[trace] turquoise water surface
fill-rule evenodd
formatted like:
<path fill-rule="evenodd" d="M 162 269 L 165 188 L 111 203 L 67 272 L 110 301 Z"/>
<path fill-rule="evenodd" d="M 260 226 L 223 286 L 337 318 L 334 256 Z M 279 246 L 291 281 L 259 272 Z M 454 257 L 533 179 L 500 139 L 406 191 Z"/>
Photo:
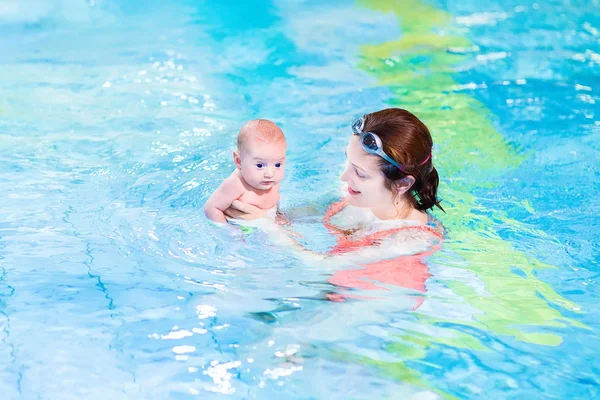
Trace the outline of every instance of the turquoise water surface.
<path fill-rule="evenodd" d="M 190 0 L 2 0 L 0 4 L 0 388 L 2 399 L 380 399 L 486 398 L 587 399 L 600 397 L 599 305 L 600 215 L 600 10 L 599 1 L 368 1 L 257 0 L 234 2 Z M 335 271 L 360 268 L 356 263 L 334 267 L 308 261 L 272 242 L 266 232 L 213 228 L 203 215 L 202 205 L 233 167 L 231 156 L 237 132 L 246 119 L 269 118 L 281 125 L 288 139 L 288 160 L 281 204 L 312 249 L 326 249 L 335 243 L 315 217 L 340 196 L 344 149 L 353 117 L 391 106 L 406 107 L 430 125 L 435 142 L 434 161 L 441 175 L 440 195 L 447 213 L 435 213 L 448 230 L 442 249 L 427 260 L 430 274 L 424 294 L 392 286 L 386 291 L 346 291 L 327 283 Z M 375 300 L 325 301 L 331 292 L 379 297 Z M 415 298 L 423 298 L 423 305 L 414 310 Z"/>

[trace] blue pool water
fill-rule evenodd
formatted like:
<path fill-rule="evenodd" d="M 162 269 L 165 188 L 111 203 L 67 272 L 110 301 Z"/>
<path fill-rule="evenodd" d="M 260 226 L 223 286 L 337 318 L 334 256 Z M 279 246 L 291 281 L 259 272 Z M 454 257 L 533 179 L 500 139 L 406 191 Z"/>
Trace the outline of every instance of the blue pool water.
<path fill-rule="evenodd" d="M 357 266 L 324 267 L 272 243 L 266 233 L 212 228 L 203 215 L 202 204 L 232 168 L 231 155 L 237 131 L 245 120 L 262 116 L 280 123 L 288 139 L 288 167 L 282 189 L 282 209 L 291 213 L 308 208 L 321 212 L 338 197 L 348 125 L 356 115 L 403 103 L 402 86 L 378 79 L 378 72 L 364 64 L 369 47 L 401 40 L 415 27 L 409 17 L 399 24 L 397 16 L 374 1 L 251 0 L 233 4 L 214 0 L 148 1 L 102 0 L 5 0 L 0 5 L 0 392 L 5 399 L 176 399 L 199 398 L 270 399 L 596 398 L 600 396 L 599 317 L 600 201 L 600 5 L 597 0 L 532 2 L 498 1 L 428 1 L 429 9 L 451 17 L 448 23 L 425 17 L 442 44 L 449 33 L 469 43 L 459 50 L 448 44 L 442 54 L 460 54 L 460 62 L 446 65 L 441 73 L 455 83 L 451 95 L 473 99 L 463 115 L 483 115 L 515 162 L 493 168 L 479 164 L 501 145 L 462 152 L 459 137 L 481 127 L 450 112 L 448 119 L 425 117 L 427 124 L 452 127 L 436 134 L 435 155 L 449 215 L 436 214 L 449 229 L 443 248 L 429 262 L 430 274 L 422 306 L 413 311 L 415 294 L 392 286 L 375 301 L 324 302 L 325 293 L 337 290 L 326 282 L 335 270 Z M 438 91 L 434 56 L 427 49 L 407 64 L 418 73 L 409 90 L 440 95 L 434 100 L 405 106 L 420 115 L 448 109 L 448 90 Z M 297 217 L 298 229 L 307 235 L 307 246 L 326 247 L 334 243 L 311 218 Z M 457 160 L 469 160 L 457 169 Z"/>

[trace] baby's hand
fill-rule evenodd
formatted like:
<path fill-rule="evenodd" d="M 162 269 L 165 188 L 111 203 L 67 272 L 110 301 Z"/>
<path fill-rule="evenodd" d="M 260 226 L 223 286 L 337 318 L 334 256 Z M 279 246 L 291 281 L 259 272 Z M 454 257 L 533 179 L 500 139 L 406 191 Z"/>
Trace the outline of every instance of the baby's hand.
<path fill-rule="evenodd" d="M 251 220 L 264 217 L 264 211 L 259 208 L 242 202 L 238 200 L 234 200 L 229 208 L 224 211 L 224 214 L 228 217 L 234 219 Z"/>

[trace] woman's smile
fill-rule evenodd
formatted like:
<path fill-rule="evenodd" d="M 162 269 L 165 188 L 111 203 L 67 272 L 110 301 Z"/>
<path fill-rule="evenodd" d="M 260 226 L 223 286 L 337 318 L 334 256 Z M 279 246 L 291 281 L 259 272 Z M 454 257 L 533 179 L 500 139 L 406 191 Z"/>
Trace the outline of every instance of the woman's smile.
<path fill-rule="evenodd" d="M 348 192 L 352 195 L 357 195 L 361 193 L 360 191 L 356 191 L 351 188 L 348 185 Z"/>

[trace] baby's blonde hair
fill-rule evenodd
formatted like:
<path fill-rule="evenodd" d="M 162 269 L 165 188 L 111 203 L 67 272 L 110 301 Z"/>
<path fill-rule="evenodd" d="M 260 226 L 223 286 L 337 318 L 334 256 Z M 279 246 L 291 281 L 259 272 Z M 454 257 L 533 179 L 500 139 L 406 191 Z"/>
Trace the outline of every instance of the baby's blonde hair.
<path fill-rule="evenodd" d="M 281 129 L 273 122 L 265 119 L 255 119 L 247 122 L 243 125 L 238 134 L 237 145 L 239 153 L 244 150 L 245 144 L 250 137 L 257 138 L 267 143 L 273 143 L 281 140 L 285 140 L 285 137 Z"/>

